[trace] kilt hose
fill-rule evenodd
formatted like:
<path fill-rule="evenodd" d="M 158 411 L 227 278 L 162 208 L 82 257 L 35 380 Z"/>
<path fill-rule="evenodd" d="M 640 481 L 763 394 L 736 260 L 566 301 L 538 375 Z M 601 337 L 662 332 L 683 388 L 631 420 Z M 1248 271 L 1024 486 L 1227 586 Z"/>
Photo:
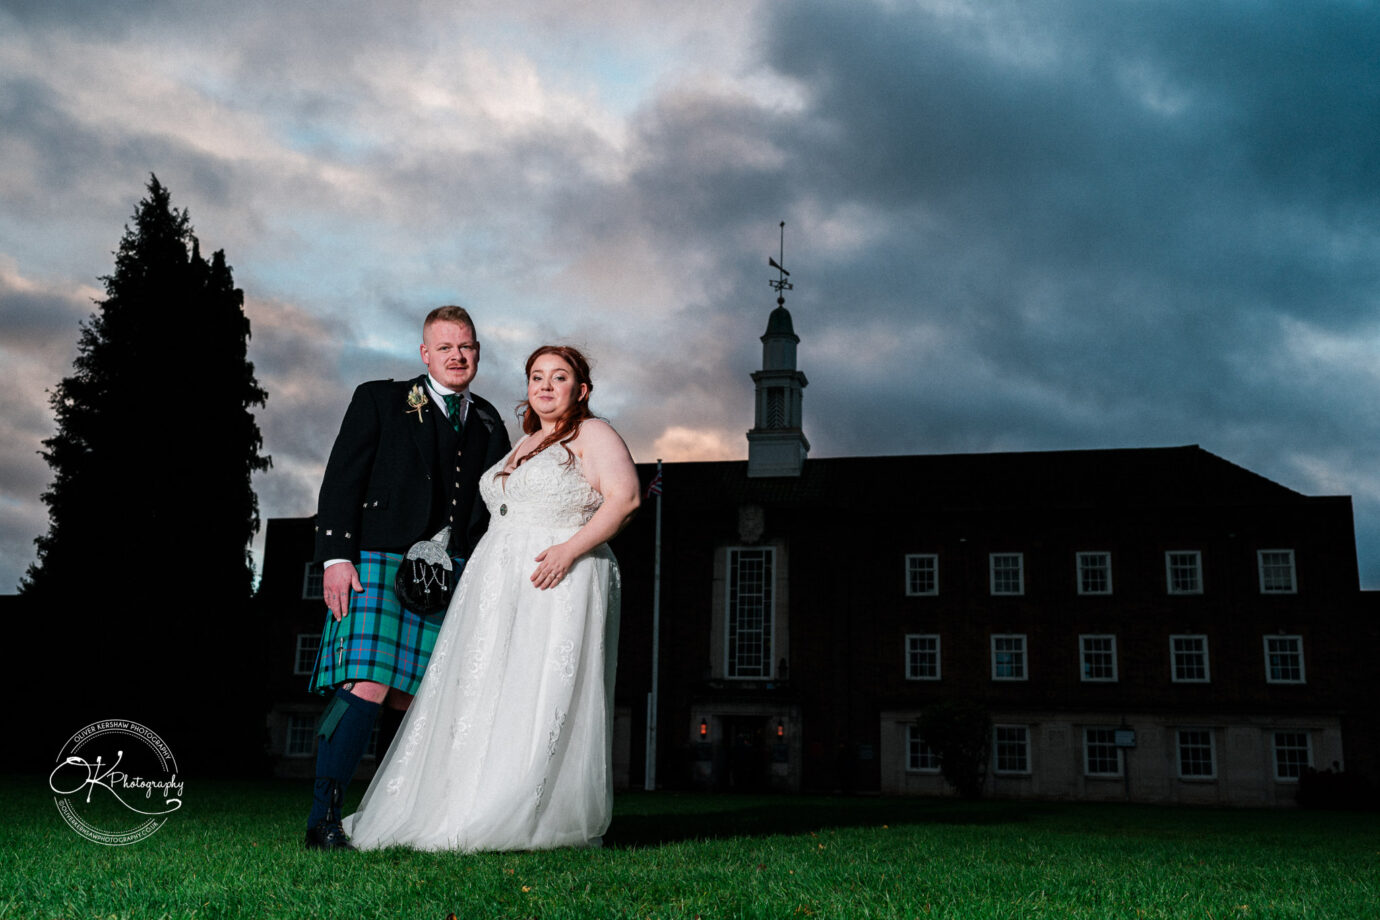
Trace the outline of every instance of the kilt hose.
<path fill-rule="evenodd" d="M 392 586 L 403 554 L 363 551 L 358 569 L 363 592 L 353 594 L 349 614 L 337 623 L 327 610 L 310 690 L 320 694 L 330 694 L 336 686 L 349 681 L 374 681 L 413 695 L 418 689 L 445 612 L 425 616 L 403 607 Z M 457 582 L 465 560 L 455 558 L 454 578 Z"/>

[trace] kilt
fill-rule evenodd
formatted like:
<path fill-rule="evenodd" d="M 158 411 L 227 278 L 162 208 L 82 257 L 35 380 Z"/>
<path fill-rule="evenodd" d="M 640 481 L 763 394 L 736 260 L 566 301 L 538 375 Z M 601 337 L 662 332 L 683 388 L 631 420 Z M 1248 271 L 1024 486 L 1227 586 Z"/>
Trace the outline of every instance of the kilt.
<path fill-rule="evenodd" d="M 358 569 L 364 591 L 353 595 L 349 614 L 339 622 L 327 611 L 313 677 L 309 689 L 320 694 L 328 694 L 341 683 L 361 680 L 378 682 L 410 694 L 416 693 L 429 658 L 445 612 L 425 616 L 403 607 L 392 586 L 403 554 L 363 551 Z M 465 560 L 456 558 L 454 577 L 457 581 Z"/>

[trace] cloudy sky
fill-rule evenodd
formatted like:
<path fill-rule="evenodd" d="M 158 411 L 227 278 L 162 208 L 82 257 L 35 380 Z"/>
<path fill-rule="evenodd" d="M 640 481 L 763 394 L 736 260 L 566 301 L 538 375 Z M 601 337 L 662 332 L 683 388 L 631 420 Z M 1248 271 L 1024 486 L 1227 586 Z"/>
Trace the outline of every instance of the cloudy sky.
<path fill-rule="evenodd" d="M 1380 379 L 1380 11 L 1365 1 L 851 0 L 380 2 L 0 0 L 0 540 L 0 592 L 13 590 L 46 526 L 47 467 L 35 452 L 54 429 L 45 391 L 70 371 L 79 330 L 151 172 L 187 211 L 206 251 L 224 248 L 252 320 L 251 358 L 271 399 L 258 417 L 274 467 L 255 481 L 265 517 L 309 515 L 329 445 L 355 382 L 417 372 L 418 319 L 436 304 L 460 301 L 476 314 L 485 351 L 476 390 L 504 407 L 521 398 L 521 361 L 533 346 L 556 339 L 584 346 L 595 360 L 595 406 L 624 433 L 638 461 L 744 458 L 761 335 L 774 300 L 768 267 L 783 219 L 801 367 L 809 377 L 804 418 L 813 456 L 1197 445 L 1304 493 L 1354 496 L 1363 584 L 1380 588 Z M 167 362 L 195 376 L 197 342 Z"/>

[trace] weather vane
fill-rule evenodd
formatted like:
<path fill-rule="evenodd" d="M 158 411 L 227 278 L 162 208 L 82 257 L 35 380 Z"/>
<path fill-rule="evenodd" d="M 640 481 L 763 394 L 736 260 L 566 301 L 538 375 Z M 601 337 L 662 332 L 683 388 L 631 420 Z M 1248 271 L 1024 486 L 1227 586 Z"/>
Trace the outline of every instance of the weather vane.
<path fill-rule="evenodd" d="M 777 304 L 784 307 L 784 290 L 793 290 L 793 285 L 786 280 L 790 273 L 784 267 L 784 220 L 780 224 L 780 262 L 769 256 L 769 266 L 778 270 L 779 274 L 778 278 L 769 281 L 770 286 L 778 292 Z"/>

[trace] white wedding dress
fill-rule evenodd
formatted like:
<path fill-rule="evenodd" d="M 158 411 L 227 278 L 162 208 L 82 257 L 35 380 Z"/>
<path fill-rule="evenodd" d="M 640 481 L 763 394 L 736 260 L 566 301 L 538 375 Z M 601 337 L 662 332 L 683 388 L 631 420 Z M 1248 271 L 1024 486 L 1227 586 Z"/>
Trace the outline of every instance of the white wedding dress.
<path fill-rule="evenodd" d="M 528 581 L 541 550 L 568 539 L 604 501 L 582 475 L 578 459 L 566 465 L 566 451 L 556 444 L 524 463 L 504 480 L 495 478 L 507 459 L 481 476 L 480 493 L 491 513 L 490 526 L 465 566 L 416 697 L 357 811 L 343 823 L 355 846 L 364 850 L 400 844 L 425 850 L 522 850 L 598 844 L 612 817 L 611 740 L 621 578 L 607 544 L 579 558 L 558 585 L 542 592 Z"/>

